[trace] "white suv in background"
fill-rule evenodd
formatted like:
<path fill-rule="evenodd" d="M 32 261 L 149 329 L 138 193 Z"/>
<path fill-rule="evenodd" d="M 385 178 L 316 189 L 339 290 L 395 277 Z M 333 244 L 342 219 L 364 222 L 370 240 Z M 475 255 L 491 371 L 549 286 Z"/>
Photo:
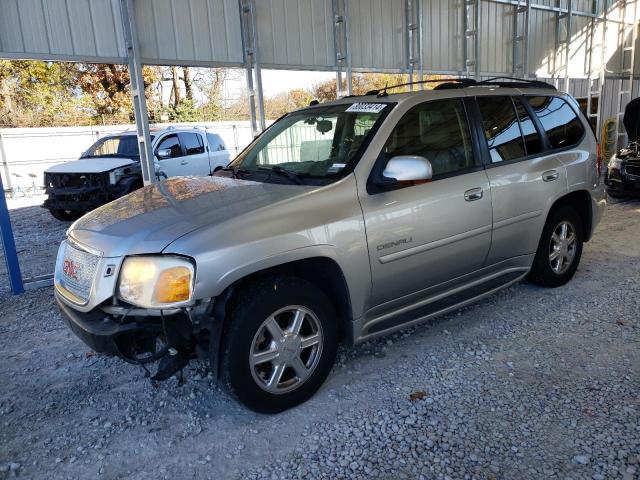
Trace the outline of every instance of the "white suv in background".
<path fill-rule="evenodd" d="M 136 132 L 125 132 L 120 134 L 109 135 L 101 138 L 83 153 L 79 159 L 50 167 L 44 174 L 45 193 L 49 196 L 43 205 L 57 219 L 66 221 L 77 219 L 85 213 L 137 189 L 143 185 Z M 198 128 L 169 127 L 161 130 L 152 130 L 151 134 L 156 177 L 163 178 L 182 176 L 206 176 L 226 166 L 230 161 L 230 155 L 220 135 Z"/>

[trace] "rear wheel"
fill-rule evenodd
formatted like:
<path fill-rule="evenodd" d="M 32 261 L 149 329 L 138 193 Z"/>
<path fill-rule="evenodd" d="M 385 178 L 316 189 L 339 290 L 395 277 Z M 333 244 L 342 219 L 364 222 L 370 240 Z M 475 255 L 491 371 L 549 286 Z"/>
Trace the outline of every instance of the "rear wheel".
<path fill-rule="evenodd" d="M 292 277 L 274 276 L 246 287 L 233 299 L 223 338 L 220 373 L 223 383 L 231 393 L 252 410 L 264 413 L 276 413 L 300 404 L 312 396 L 324 382 L 334 363 L 337 349 L 337 327 L 333 307 L 324 293 L 314 285 L 302 279 Z"/>
<path fill-rule="evenodd" d="M 552 212 L 547 221 L 544 228 L 529 277 L 534 282 L 542 286 L 554 288 L 564 285 L 573 277 L 580 261 L 583 245 L 583 227 L 581 218 L 575 210 L 568 206 L 562 206 Z"/>
<path fill-rule="evenodd" d="M 54 209 L 50 209 L 50 212 L 53 217 L 61 221 L 72 221 L 76 220 L 82 216 L 86 212 L 74 210 Z"/>

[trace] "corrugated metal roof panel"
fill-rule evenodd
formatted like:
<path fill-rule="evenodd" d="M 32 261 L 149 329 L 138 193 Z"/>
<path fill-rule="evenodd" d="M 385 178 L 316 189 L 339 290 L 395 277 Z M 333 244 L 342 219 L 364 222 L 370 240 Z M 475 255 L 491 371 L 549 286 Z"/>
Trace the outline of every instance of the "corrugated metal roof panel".
<path fill-rule="evenodd" d="M 357 68 L 386 69 L 401 70 L 405 68 L 404 4 L 403 0 L 349 0 L 349 24 L 352 67 Z"/>
<path fill-rule="evenodd" d="M 117 0 L 3 0 L 0 18 L 0 56 L 11 58 L 44 58 L 81 61 L 117 61 L 126 57 L 122 37 L 119 4 Z"/>
<path fill-rule="evenodd" d="M 256 20 L 260 62 L 266 66 L 275 66 L 309 68 L 333 68 L 335 64 L 333 38 L 333 17 L 331 0 L 261 0 L 256 3 Z"/>

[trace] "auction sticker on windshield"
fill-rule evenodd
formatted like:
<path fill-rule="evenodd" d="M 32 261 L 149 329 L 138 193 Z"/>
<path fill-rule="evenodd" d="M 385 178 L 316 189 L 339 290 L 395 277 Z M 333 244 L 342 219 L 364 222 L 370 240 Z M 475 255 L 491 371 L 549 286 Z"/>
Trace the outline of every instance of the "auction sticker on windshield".
<path fill-rule="evenodd" d="M 379 113 L 385 108 L 386 104 L 372 103 L 360 102 L 362 103 L 354 103 L 344 111 L 348 112 L 371 113 Z"/>

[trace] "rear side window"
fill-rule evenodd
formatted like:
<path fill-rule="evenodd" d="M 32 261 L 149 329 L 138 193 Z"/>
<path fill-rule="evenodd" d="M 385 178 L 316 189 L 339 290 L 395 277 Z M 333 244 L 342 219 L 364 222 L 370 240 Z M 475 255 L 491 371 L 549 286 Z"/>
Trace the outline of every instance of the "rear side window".
<path fill-rule="evenodd" d="M 527 97 L 527 100 L 534 110 L 535 114 L 539 119 L 547 135 L 550 144 L 553 149 L 565 148 L 576 144 L 581 140 L 584 134 L 584 129 L 580 120 L 575 112 L 566 101 L 559 97 L 552 97 L 538 96 L 536 97 Z"/>
<path fill-rule="evenodd" d="M 193 133 L 180 133 L 180 136 L 186 150 L 186 154 L 189 155 L 202 154 L 205 150 L 203 141 L 200 135 Z"/>
<path fill-rule="evenodd" d="M 219 151 L 226 150 L 225 144 L 224 143 L 222 139 L 219 135 L 207 132 L 207 136 L 209 145 L 211 151 Z"/>
<path fill-rule="evenodd" d="M 460 99 L 447 99 L 427 102 L 414 106 L 401 118 L 391 134 L 384 148 L 385 157 L 389 159 L 395 156 L 406 155 L 423 156 L 431 162 L 434 177 L 466 170 L 474 166 L 474 159 L 469 130 L 464 108 Z"/>
<path fill-rule="evenodd" d="M 526 156 L 525 145 L 521 133 L 516 114 L 511 98 L 504 96 L 487 96 L 483 97 L 477 97 L 477 101 L 482 117 L 482 124 L 485 137 L 487 141 L 492 164 L 504 161 L 515 160 Z"/>
<path fill-rule="evenodd" d="M 522 103 L 521 98 L 513 98 L 514 103 L 520 123 L 520 125 L 525 144 L 527 155 L 534 155 L 542 152 L 542 144 L 540 136 L 530 116 Z"/>

